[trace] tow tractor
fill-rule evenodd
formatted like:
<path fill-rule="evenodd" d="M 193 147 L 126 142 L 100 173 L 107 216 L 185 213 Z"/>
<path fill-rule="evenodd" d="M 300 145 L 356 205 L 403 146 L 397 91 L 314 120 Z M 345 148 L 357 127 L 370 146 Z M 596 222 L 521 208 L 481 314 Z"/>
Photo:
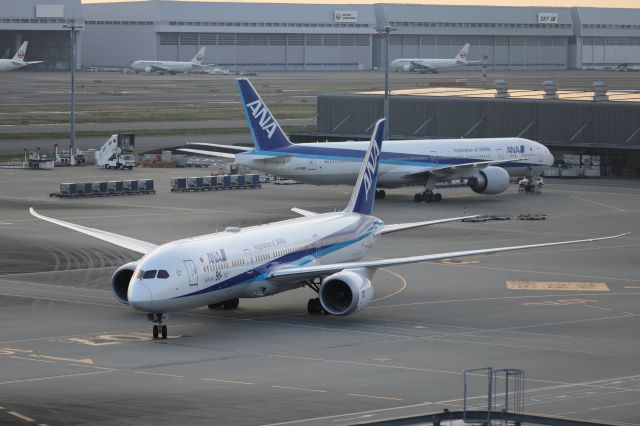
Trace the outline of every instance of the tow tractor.
<path fill-rule="evenodd" d="M 135 165 L 135 155 L 134 150 L 135 134 L 131 133 L 119 133 L 111 136 L 99 150 L 95 152 L 96 163 L 99 167 L 103 167 L 107 169 L 127 169 L 131 170 Z"/>
<path fill-rule="evenodd" d="M 518 181 L 519 187 L 519 192 L 524 192 L 529 194 L 536 193 L 541 194 L 541 190 L 544 183 L 542 176 L 536 176 L 524 178 Z"/>

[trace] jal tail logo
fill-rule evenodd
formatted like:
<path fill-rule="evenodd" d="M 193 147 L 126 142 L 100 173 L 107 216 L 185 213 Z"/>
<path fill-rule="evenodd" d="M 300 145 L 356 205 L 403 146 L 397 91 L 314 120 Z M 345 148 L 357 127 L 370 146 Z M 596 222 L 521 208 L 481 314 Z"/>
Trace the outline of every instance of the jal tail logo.
<path fill-rule="evenodd" d="M 20 60 L 24 59 L 25 55 L 25 54 L 24 50 L 19 50 L 17 54 L 18 58 L 22 59 Z"/>
<path fill-rule="evenodd" d="M 377 143 L 372 144 L 372 149 L 363 178 L 365 194 L 365 201 L 368 201 L 368 198 L 373 178 L 373 174 L 376 169 L 380 149 Z"/>
<path fill-rule="evenodd" d="M 196 61 L 200 62 L 201 61 L 203 60 L 203 56 L 201 55 L 197 55 L 196 57 Z"/>
<path fill-rule="evenodd" d="M 459 55 L 461 59 L 464 59 L 462 60 L 466 59 L 467 55 L 468 54 L 464 51 L 461 51 Z"/>
<path fill-rule="evenodd" d="M 507 146 L 507 153 L 510 154 L 524 154 L 525 152 L 525 146 L 523 145 L 519 145 L 521 146 Z"/>
<path fill-rule="evenodd" d="M 259 125 L 261 129 L 267 133 L 269 139 L 271 139 L 277 128 L 277 124 L 273 118 L 269 113 L 266 107 L 260 99 L 259 99 L 247 104 L 247 108 L 251 111 L 252 116 L 257 120 Z"/>

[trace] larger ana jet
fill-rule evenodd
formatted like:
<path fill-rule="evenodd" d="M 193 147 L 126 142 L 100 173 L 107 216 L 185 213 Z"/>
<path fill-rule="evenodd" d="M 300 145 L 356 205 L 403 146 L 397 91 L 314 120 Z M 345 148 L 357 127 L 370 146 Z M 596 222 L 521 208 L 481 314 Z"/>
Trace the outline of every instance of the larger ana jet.
<path fill-rule="evenodd" d="M 196 54 L 191 61 L 187 62 L 171 61 L 161 61 L 139 60 L 133 62 L 130 67 L 135 72 L 142 72 L 151 73 L 153 72 L 174 74 L 179 73 L 184 73 L 203 69 L 208 67 L 210 65 L 203 65 L 204 55 L 205 55 L 206 47 L 202 47 Z"/>
<path fill-rule="evenodd" d="M 452 59 L 426 58 L 401 58 L 393 60 L 390 64 L 390 68 L 396 71 L 411 71 L 423 73 L 438 73 L 440 69 L 445 69 L 472 64 L 477 64 L 482 61 L 469 61 L 468 58 L 469 44 L 465 44 L 456 56 Z"/>
<path fill-rule="evenodd" d="M 544 145 L 527 139 L 519 138 L 478 138 L 474 139 L 405 140 L 388 140 L 383 143 L 378 184 L 380 188 L 396 188 L 409 185 L 424 185 L 424 191 L 413 196 L 416 202 L 442 201 L 442 194 L 433 192 L 438 182 L 467 178 L 471 190 L 477 193 L 490 195 L 502 193 L 508 188 L 511 177 L 536 177 L 553 164 L 553 156 Z M 237 80 L 246 118 L 252 135 L 255 148 L 201 143 L 194 143 L 197 147 L 180 150 L 197 154 L 233 158 L 236 162 L 254 169 L 306 183 L 319 185 L 354 184 L 368 142 L 353 141 L 345 142 L 292 144 L 249 80 L 242 78 Z M 379 198 L 384 198 L 386 192 L 382 189 L 375 195 Z"/>
<path fill-rule="evenodd" d="M 366 306 L 372 299 L 374 291 L 371 281 L 377 269 L 382 267 L 497 252 L 601 240 L 613 237 L 464 251 L 381 260 L 361 260 L 373 245 L 377 237 L 387 233 L 462 219 L 456 218 L 390 225 L 372 215 L 379 167 L 384 120 L 380 120 L 376 125 L 349 202 L 343 211 L 320 214 L 300 209 L 292 209 L 304 217 L 241 229 L 232 227 L 222 232 L 157 245 L 129 237 L 70 223 L 41 215 L 31 208 L 31 214 L 41 219 L 97 238 L 142 254 L 142 258 L 119 267 L 112 276 L 112 292 L 117 300 L 147 314 L 153 324 L 153 338 L 167 338 L 167 313 L 204 306 L 237 309 L 240 298 L 262 297 L 305 286 L 317 291 L 318 297 L 310 299 L 307 306 L 309 313 L 325 313 L 335 315 L 348 315 Z"/>
<path fill-rule="evenodd" d="M 17 70 L 26 66 L 41 63 L 44 61 L 29 61 L 31 62 L 24 61 L 28 44 L 28 41 L 24 41 L 21 45 L 12 59 L 0 59 L 0 72 Z"/>

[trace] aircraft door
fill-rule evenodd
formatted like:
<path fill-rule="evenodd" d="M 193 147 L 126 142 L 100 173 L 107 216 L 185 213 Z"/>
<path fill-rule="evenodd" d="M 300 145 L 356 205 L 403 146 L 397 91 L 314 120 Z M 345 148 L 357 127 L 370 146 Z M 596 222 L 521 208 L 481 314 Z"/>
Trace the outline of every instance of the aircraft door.
<path fill-rule="evenodd" d="M 317 159 L 313 158 L 311 158 L 309 159 L 308 170 L 316 170 L 317 168 Z"/>
<path fill-rule="evenodd" d="M 314 234 L 313 237 L 313 244 L 314 248 L 313 257 L 316 258 L 316 259 L 320 257 L 320 242 L 319 238 L 317 234 Z"/>
<path fill-rule="evenodd" d="M 502 149 L 501 148 L 497 148 L 497 160 L 504 160 L 504 154 Z"/>
<path fill-rule="evenodd" d="M 431 150 L 433 151 L 430 151 L 431 162 L 434 164 L 438 164 L 438 160 L 437 153 L 435 150 Z"/>
<path fill-rule="evenodd" d="M 254 267 L 253 257 L 252 253 L 250 249 L 244 249 L 244 257 L 245 265 L 247 265 L 248 269 L 246 273 L 250 274 L 251 273 L 253 272 L 253 265 Z"/>
<path fill-rule="evenodd" d="M 198 277 L 197 268 L 195 264 L 192 260 L 185 260 L 184 262 L 189 278 L 189 285 L 192 286 L 197 286 L 198 284 Z"/>

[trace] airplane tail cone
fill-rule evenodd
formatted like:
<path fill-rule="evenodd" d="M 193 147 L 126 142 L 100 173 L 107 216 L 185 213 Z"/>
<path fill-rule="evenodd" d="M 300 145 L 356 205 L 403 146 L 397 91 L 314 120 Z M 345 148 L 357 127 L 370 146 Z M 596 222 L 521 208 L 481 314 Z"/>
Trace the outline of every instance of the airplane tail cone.
<path fill-rule="evenodd" d="M 266 150 L 274 150 L 287 147 L 292 144 L 270 111 L 248 79 L 244 78 L 238 78 L 237 83 L 241 95 L 244 113 L 253 138 L 254 144 L 257 149 Z"/>
<path fill-rule="evenodd" d="M 384 133 L 385 119 L 381 119 L 377 122 L 373 132 L 369 146 L 364 157 L 362 165 L 349 203 L 345 209 L 345 212 L 353 212 L 367 215 L 371 215 L 373 211 L 375 195 L 379 166 L 379 158 L 381 151 L 383 137 Z"/>

